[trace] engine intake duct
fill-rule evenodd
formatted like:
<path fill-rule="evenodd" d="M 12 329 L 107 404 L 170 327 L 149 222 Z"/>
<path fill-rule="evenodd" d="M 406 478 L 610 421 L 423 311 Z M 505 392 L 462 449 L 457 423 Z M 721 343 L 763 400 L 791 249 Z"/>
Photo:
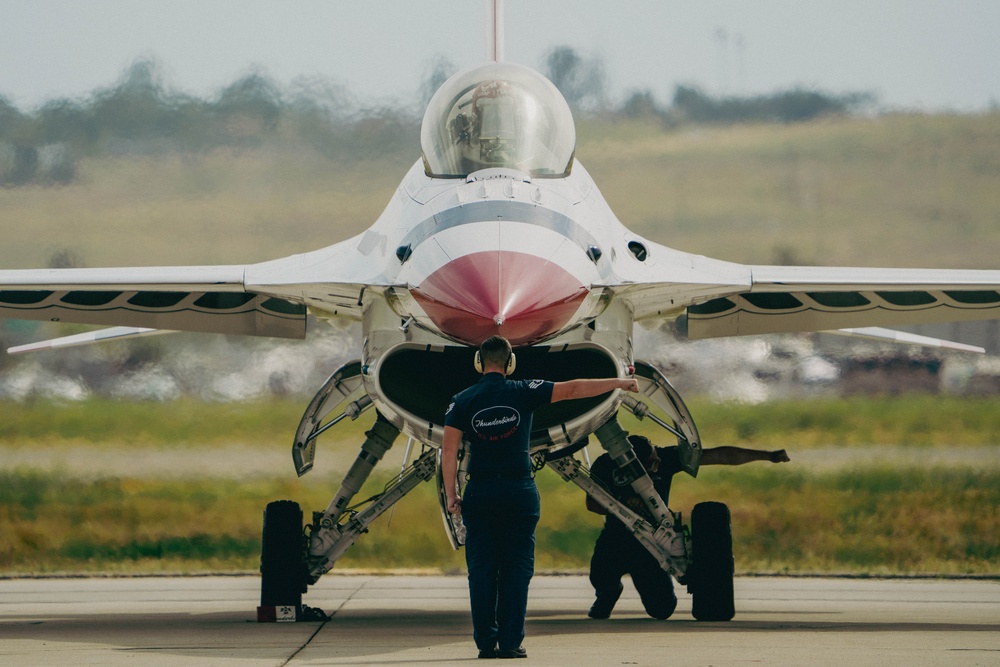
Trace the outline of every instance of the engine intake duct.
<path fill-rule="evenodd" d="M 387 354 L 378 366 L 379 384 L 387 400 L 423 420 L 442 425 L 445 412 L 452 396 L 475 383 L 481 377 L 473 368 L 474 347 L 445 347 L 431 350 L 424 346 L 401 347 Z M 617 365 L 610 355 L 597 346 L 584 346 L 568 349 L 562 346 L 534 346 L 515 350 L 518 365 L 512 379 L 540 379 L 560 381 L 582 378 L 596 378 L 617 377 Z M 570 420 L 587 412 L 600 404 L 605 397 L 595 397 L 557 403 L 541 408 L 534 413 L 533 433 Z"/>

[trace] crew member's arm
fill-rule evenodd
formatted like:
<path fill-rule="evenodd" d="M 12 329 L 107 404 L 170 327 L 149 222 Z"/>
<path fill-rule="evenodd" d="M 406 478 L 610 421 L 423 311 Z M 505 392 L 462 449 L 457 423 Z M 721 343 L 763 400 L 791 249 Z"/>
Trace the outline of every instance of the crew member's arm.
<path fill-rule="evenodd" d="M 768 461 L 775 463 L 787 462 L 790 460 L 785 449 L 770 451 L 751 449 L 729 446 L 723 446 L 702 450 L 701 465 L 740 465 L 755 461 Z"/>
<path fill-rule="evenodd" d="M 442 464 L 443 482 L 448 501 L 448 512 L 455 513 L 460 510 L 461 500 L 458 495 L 457 478 L 457 471 L 458 465 L 457 456 L 463 434 L 461 430 L 451 426 L 445 426 L 444 430 L 442 450 Z"/>
<path fill-rule="evenodd" d="M 603 454 L 594 460 L 590 470 L 590 475 L 592 479 L 600 485 L 606 488 L 611 474 L 611 462 L 609 454 Z M 586 509 L 596 514 L 604 516 L 608 515 L 608 510 L 602 505 L 592 496 L 587 494 L 585 498 Z"/>
<path fill-rule="evenodd" d="M 638 382 L 633 378 L 598 378 L 596 379 L 579 379 L 554 383 L 552 393 L 551 402 L 555 403 L 563 400 L 585 398 L 601 395 L 615 389 L 620 389 L 634 393 L 638 392 Z"/>

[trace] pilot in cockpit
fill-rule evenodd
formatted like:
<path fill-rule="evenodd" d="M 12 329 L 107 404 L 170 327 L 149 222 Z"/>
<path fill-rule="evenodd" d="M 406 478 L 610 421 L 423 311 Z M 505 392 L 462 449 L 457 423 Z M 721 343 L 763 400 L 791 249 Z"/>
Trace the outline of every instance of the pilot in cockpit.
<path fill-rule="evenodd" d="M 466 108 L 454 117 L 450 126 L 452 140 L 460 147 L 463 166 L 466 172 L 489 167 L 514 167 L 525 158 L 521 154 L 522 137 L 520 132 L 524 117 L 524 101 L 516 87 L 507 82 L 499 80 L 489 80 L 478 85 L 470 101 L 465 103 Z"/>
<path fill-rule="evenodd" d="M 575 130 L 571 112 L 563 97 L 551 82 L 529 68 L 511 63 L 491 63 L 468 69 L 452 77 L 434 95 L 428 105 L 421 128 L 421 147 L 426 174 L 438 178 L 463 178 L 477 171 L 492 168 L 513 169 L 533 177 L 558 177 L 570 175 L 575 147 Z"/>

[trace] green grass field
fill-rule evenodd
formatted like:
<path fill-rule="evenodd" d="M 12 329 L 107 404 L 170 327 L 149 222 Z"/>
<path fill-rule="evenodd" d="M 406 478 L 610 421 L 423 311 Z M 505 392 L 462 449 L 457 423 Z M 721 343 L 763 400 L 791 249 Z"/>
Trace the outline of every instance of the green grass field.
<path fill-rule="evenodd" d="M 90 457 L 107 457 L 105 473 L 83 475 L 67 465 L 4 465 L 0 474 L 0 573 L 245 571 L 257 569 L 262 508 L 273 499 L 288 498 L 300 502 L 307 513 L 326 507 L 369 425 L 360 420 L 321 442 L 316 471 L 297 480 L 286 457 L 300 407 L 291 401 L 214 405 L 185 401 L 161 404 L 94 401 L 71 405 L 3 404 L 0 452 L 8 462 L 41 449 L 58 461 L 61 455 L 85 448 Z M 778 466 L 757 463 L 737 468 L 704 467 L 696 479 L 677 475 L 670 506 L 687 514 L 695 503 L 711 499 L 728 503 L 733 515 L 737 567 L 740 572 L 1000 575 L 1000 466 L 995 455 L 1000 418 L 991 402 L 915 396 L 852 401 L 826 400 L 769 403 L 753 407 L 692 401 L 706 447 L 726 444 L 789 449 L 793 462 Z M 375 524 L 341 560 L 340 569 L 409 569 L 455 572 L 464 568 L 462 552 L 453 552 L 445 539 L 433 486 L 424 483 Z M 582 493 L 546 469 L 537 476 L 543 499 L 543 518 L 538 531 L 538 569 L 575 572 L 585 569 L 602 519 L 584 510 Z M 168 470 L 147 469 L 142 462 L 165 452 L 179 465 L 191 456 L 227 455 L 233 443 L 245 448 L 241 456 L 264 458 L 280 449 L 282 466 L 244 474 L 206 465 L 202 472 L 179 479 Z M 378 492 L 398 465 L 402 442 L 387 455 L 382 474 L 368 483 L 355 499 L 361 501 Z M 914 456 L 899 465 L 865 459 L 885 446 Z M 829 448 L 858 451 L 848 464 L 819 465 Z M 967 458 L 944 465 L 920 462 L 947 460 L 959 443 Z M 663 438 L 645 424 L 624 424 L 627 428 Z"/>
<path fill-rule="evenodd" d="M 1000 442 L 1000 415 L 996 399 L 913 394 L 896 397 L 821 398 L 778 401 L 752 405 L 735 402 L 716 403 L 696 396 L 687 401 L 706 446 L 723 444 L 811 449 L 830 446 L 899 445 L 910 447 L 992 446 Z M 122 444 L 161 448 L 239 443 L 261 448 L 290 445 L 294 430 L 306 403 L 299 398 L 271 399 L 259 402 L 208 403 L 186 398 L 162 403 L 119 401 L 96 398 L 71 402 L 0 402 L 0 446 L 7 448 L 30 447 L 71 447 L 80 443 Z M 331 433 L 332 445 L 324 445 L 339 453 L 353 453 L 370 424 L 361 419 L 340 425 Z M 622 424 L 630 430 L 658 439 L 657 427 L 623 415 Z"/>

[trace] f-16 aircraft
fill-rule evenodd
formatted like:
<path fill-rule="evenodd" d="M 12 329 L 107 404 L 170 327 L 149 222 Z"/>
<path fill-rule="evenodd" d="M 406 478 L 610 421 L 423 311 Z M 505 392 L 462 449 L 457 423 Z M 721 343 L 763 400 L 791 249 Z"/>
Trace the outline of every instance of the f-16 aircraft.
<path fill-rule="evenodd" d="M 837 330 L 892 337 L 882 326 L 1000 318 L 1000 271 L 742 265 L 672 249 L 635 234 L 617 219 L 577 156 L 573 116 L 557 88 L 535 70 L 497 58 L 454 74 L 433 96 L 422 120 L 419 156 L 380 216 L 365 233 L 315 251 L 250 265 L 14 270 L 0 271 L 0 317 L 106 325 L 114 328 L 18 348 L 14 352 L 171 331 L 190 331 L 295 338 L 305 338 L 307 313 L 322 321 L 360 321 L 362 338 L 356 359 L 336 370 L 311 400 L 296 431 L 291 455 L 299 476 L 313 468 L 319 436 L 348 419 L 367 419 L 372 425 L 356 459 L 327 507 L 314 513 L 304 535 L 302 510 L 293 501 L 276 501 L 264 511 L 261 606 L 301 609 L 302 596 L 386 510 L 422 481 L 435 479 L 442 499 L 440 459 L 444 414 L 451 396 L 476 381 L 473 359 L 477 346 L 494 333 L 507 337 L 517 350 L 516 376 L 555 380 L 636 375 L 641 390 L 555 404 L 536 411 L 531 445 L 536 460 L 582 488 L 628 526 L 665 569 L 687 583 L 693 595 L 695 618 L 726 621 L 733 616 L 733 565 L 728 509 L 714 502 L 694 508 L 690 529 L 659 497 L 631 449 L 616 414 L 623 411 L 657 423 L 678 439 L 686 472 L 697 475 L 702 445 L 694 420 L 677 391 L 657 368 L 633 356 L 633 327 L 638 323 L 671 323 L 689 339 Z M 607 450 L 645 500 L 646 512 L 630 510 L 589 477 L 587 466 L 576 454 L 592 435 Z M 362 510 L 348 506 L 399 435 L 423 449 L 411 466 Z M 461 520 L 441 508 L 447 536 L 456 548 L 464 541 Z"/>

